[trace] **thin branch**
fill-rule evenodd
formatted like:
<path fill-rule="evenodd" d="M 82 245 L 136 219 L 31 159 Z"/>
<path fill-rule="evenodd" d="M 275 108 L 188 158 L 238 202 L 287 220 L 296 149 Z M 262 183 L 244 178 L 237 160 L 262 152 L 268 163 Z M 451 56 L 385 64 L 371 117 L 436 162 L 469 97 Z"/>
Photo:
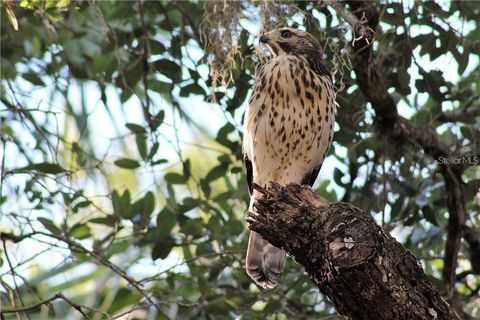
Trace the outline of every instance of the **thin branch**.
<path fill-rule="evenodd" d="M 11 271 L 15 288 L 15 293 L 23 308 L 25 305 L 17 283 L 17 274 L 14 270 L 13 265 L 10 259 L 7 249 L 6 245 L 6 241 L 2 241 L 4 254 L 6 258 L 6 260 Z M 12 301 L 14 306 L 16 306 L 15 299 L 15 297 L 12 297 Z M 27 314 L 27 318 L 29 318 L 30 320 L 30 318 Z"/>
<path fill-rule="evenodd" d="M 120 276 L 145 297 L 145 299 L 153 305 L 155 304 L 151 297 L 141 288 L 142 284 L 137 281 L 124 272 L 121 268 L 111 262 L 100 254 L 94 250 L 90 250 L 84 247 L 80 244 L 75 241 L 64 236 L 59 234 L 48 233 L 39 231 L 35 231 L 24 235 L 17 236 L 13 234 L 9 233 L 0 233 L 0 238 L 3 240 L 9 240 L 13 242 L 17 243 L 27 238 L 31 238 L 36 235 L 40 235 L 49 237 L 66 243 L 71 251 L 75 251 L 80 252 L 86 254 L 90 256 L 96 260 L 101 264 L 108 268 Z"/>
<path fill-rule="evenodd" d="M 151 51 L 150 46 L 149 36 L 149 32 L 145 23 L 145 14 L 144 10 L 143 1 L 139 0 L 138 3 L 138 7 L 143 34 L 143 55 L 142 53 L 143 70 L 142 81 L 143 81 L 145 101 L 142 101 L 142 108 L 145 120 L 146 120 L 152 132 L 154 131 L 155 127 L 150 111 L 150 107 L 151 103 L 150 98 L 148 94 L 149 87 L 148 82 L 148 74 L 150 70 L 150 67 L 148 59 Z"/>
<path fill-rule="evenodd" d="M 43 300 L 31 305 L 16 308 L 8 309 L 4 309 L 0 311 L 1 314 L 15 313 L 26 312 L 30 311 L 42 306 L 43 305 L 48 305 L 53 301 L 60 298 L 61 297 L 57 294 L 47 299 Z"/>
<path fill-rule="evenodd" d="M 437 120 L 444 122 L 458 122 L 473 123 L 476 117 L 480 116 L 480 104 L 473 105 L 474 103 L 479 101 L 480 97 L 480 93 L 470 98 L 465 105 L 465 107 L 461 109 L 449 112 L 443 112 L 438 116 Z"/>
<path fill-rule="evenodd" d="M 36 309 L 42 306 L 43 305 L 48 305 L 55 300 L 59 299 L 63 300 L 75 309 L 86 319 L 90 319 L 83 311 L 81 306 L 75 303 L 71 300 L 64 296 L 63 293 L 59 292 L 60 293 L 57 293 L 53 296 L 47 299 L 43 300 L 31 305 L 17 308 L 7 309 L 1 310 L 0 313 L 2 315 L 10 313 L 25 313 L 32 310 Z"/>
<path fill-rule="evenodd" d="M 200 32 L 196 26 L 196 24 L 192 16 L 188 11 L 188 9 L 184 7 L 184 5 L 183 1 L 174 0 L 172 3 L 182 14 L 187 21 L 188 25 L 191 29 L 194 37 L 197 42 L 201 47 L 203 45 L 202 44 Z"/>
<path fill-rule="evenodd" d="M 6 175 L 5 169 L 6 145 L 6 141 L 2 135 L 0 139 L 0 140 L 2 143 L 3 147 L 2 154 L 2 158 L 0 168 L 0 213 L 3 213 L 2 206 L 1 207 L 2 202 L 3 190 L 3 183 L 5 179 Z"/>

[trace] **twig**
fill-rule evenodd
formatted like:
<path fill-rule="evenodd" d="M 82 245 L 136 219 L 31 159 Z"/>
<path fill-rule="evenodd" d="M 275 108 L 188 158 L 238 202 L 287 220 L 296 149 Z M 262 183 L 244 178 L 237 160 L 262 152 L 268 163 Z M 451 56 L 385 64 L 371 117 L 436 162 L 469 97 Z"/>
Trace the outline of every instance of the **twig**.
<path fill-rule="evenodd" d="M 2 141 L 3 148 L 2 153 L 2 157 L 0 169 L 0 213 L 2 213 L 2 203 L 3 187 L 3 183 L 6 176 L 5 169 L 5 162 L 6 152 L 5 154 L 6 148 L 6 141 L 3 136 L 0 139 L 1 143 Z"/>
<path fill-rule="evenodd" d="M 197 27 L 196 28 L 196 23 L 194 23 L 192 15 L 188 12 L 188 9 L 184 7 L 184 5 L 183 1 L 179 1 L 175 0 L 172 4 L 178 9 L 179 9 L 182 14 L 187 20 L 192 31 L 194 37 L 197 42 L 200 46 L 203 44 L 201 40 L 201 36 L 199 31 Z"/>
<path fill-rule="evenodd" d="M 148 75 L 150 68 L 148 59 L 150 54 L 150 49 L 149 34 L 147 27 L 145 23 L 145 14 L 144 10 L 143 1 L 139 0 L 138 2 L 138 6 L 140 17 L 141 24 L 143 32 L 143 52 L 142 56 L 143 68 L 143 72 L 142 79 L 144 88 L 145 102 L 142 101 L 142 108 L 145 120 L 146 120 L 151 130 L 153 132 L 155 127 L 154 125 L 150 111 L 150 104 L 151 106 L 150 98 L 148 94 L 149 87 L 148 84 Z"/>
<path fill-rule="evenodd" d="M 470 98 L 462 109 L 449 112 L 441 112 L 437 119 L 443 122 L 458 122 L 458 121 L 470 123 L 474 122 L 476 117 L 480 116 L 480 104 L 473 105 L 474 103 L 479 101 L 480 97 L 480 93 Z"/>
<path fill-rule="evenodd" d="M 9 309 L 4 309 L 0 311 L 1 314 L 14 313 L 27 312 L 37 308 L 43 305 L 47 305 L 51 302 L 61 297 L 57 294 L 47 299 L 40 301 L 37 303 L 27 306 Z"/>
<path fill-rule="evenodd" d="M 79 305 L 75 303 L 63 295 L 64 294 L 60 292 L 58 293 L 57 293 L 53 296 L 47 299 L 43 300 L 31 305 L 17 308 L 7 309 L 1 310 L 0 313 L 3 317 L 4 314 L 13 313 L 19 313 L 23 312 L 24 313 L 35 309 L 42 306 L 43 305 L 48 305 L 53 301 L 59 299 L 63 300 L 66 302 L 75 309 L 86 319 L 90 319 L 82 310 L 82 306 Z"/>
<path fill-rule="evenodd" d="M 145 297 L 146 300 L 152 304 L 155 304 L 151 297 L 141 288 L 143 286 L 139 282 L 132 278 L 116 265 L 111 262 L 100 254 L 94 250 L 90 250 L 84 247 L 75 241 L 64 236 L 59 234 L 48 233 L 39 231 L 35 231 L 28 234 L 23 235 L 19 236 L 9 233 L 0 233 L 0 238 L 3 240 L 9 240 L 15 242 L 19 242 L 27 238 L 31 238 L 36 235 L 40 235 L 49 237 L 63 242 L 68 245 L 70 250 L 80 252 L 86 254 L 90 256 L 96 260 L 101 264 L 110 269 L 114 272 L 120 276 Z"/>
<path fill-rule="evenodd" d="M 17 278 L 17 274 L 14 270 L 13 265 L 10 259 L 7 249 L 6 245 L 6 241 L 2 241 L 4 254 L 6 258 L 6 260 L 11 271 L 15 288 L 15 292 L 23 308 L 23 306 L 25 306 L 22 297 L 19 292 L 19 288 L 18 286 L 16 276 Z M 12 297 L 12 300 L 14 306 L 15 304 L 15 297 Z"/>

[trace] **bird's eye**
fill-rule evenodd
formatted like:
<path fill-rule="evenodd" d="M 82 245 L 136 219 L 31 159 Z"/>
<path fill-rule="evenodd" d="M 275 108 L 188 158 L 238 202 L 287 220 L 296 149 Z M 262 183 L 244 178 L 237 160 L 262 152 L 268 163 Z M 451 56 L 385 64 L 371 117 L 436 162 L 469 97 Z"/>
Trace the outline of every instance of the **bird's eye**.
<path fill-rule="evenodd" d="M 281 32 L 281 37 L 283 38 L 287 38 L 291 37 L 292 33 L 292 32 L 288 30 L 285 30 Z"/>

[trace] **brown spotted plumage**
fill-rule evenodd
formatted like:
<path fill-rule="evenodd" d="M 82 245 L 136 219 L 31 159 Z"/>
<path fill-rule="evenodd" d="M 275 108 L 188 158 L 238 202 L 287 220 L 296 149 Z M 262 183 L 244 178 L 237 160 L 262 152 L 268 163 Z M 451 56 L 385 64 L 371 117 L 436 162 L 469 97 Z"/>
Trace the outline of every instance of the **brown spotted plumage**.
<path fill-rule="evenodd" d="M 313 185 L 330 146 L 333 135 L 334 113 L 334 93 L 330 75 L 321 62 L 321 49 L 317 40 L 310 34 L 296 29 L 280 28 L 261 36 L 260 41 L 266 43 L 272 51 L 273 58 L 261 67 L 256 79 L 244 122 L 244 139 L 243 148 L 248 181 L 251 198 L 249 211 L 254 212 L 253 204 L 257 195 L 252 187 L 253 183 L 264 186 L 272 180 L 283 185 L 292 182 Z M 263 288 L 273 288 L 279 280 L 284 269 L 285 252 L 264 240 L 256 232 L 251 232 L 246 257 L 246 270 L 250 277 Z"/>

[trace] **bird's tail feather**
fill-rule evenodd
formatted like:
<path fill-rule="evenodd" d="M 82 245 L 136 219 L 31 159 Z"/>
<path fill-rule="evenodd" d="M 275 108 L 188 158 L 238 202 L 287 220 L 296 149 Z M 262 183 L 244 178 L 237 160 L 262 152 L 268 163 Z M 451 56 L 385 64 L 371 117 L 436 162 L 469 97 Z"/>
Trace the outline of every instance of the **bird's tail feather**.
<path fill-rule="evenodd" d="M 285 261 L 285 251 L 275 247 L 265 240 L 258 234 L 254 232 L 250 232 L 246 258 L 246 270 L 248 275 L 260 286 L 266 289 L 270 289 L 276 286 L 283 272 Z"/>

